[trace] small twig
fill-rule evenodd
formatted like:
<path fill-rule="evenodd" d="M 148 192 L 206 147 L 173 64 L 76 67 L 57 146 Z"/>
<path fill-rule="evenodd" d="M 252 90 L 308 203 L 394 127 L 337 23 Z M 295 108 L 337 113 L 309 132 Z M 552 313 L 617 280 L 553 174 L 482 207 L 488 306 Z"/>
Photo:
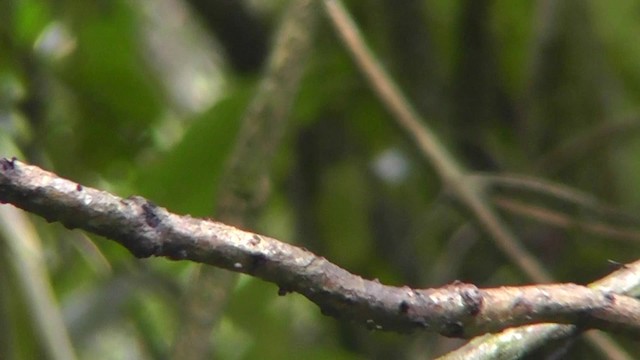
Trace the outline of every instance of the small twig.
<path fill-rule="evenodd" d="M 518 174 L 502 174 L 474 173 L 468 177 L 474 182 L 483 187 L 500 188 L 534 193 L 547 196 L 553 199 L 562 201 L 588 211 L 596 215 L 609 217 L 640 225 L 640 218 L 613 206 L 603 203 L 592 195 L 563 184 L 541 178 Z"/>
<path fill-rule="evenodd" d="M 618 145 L 621 143 L 621 138 L 632 136 L 635 138 L 640 127 L 640 122 L 636 116 L 626 120 L 618 122 L 608 122 L 597 126 L 586 131 L 567 141 L 560 144 L 546 153 L 538 160 L 533 168 L 546 174 L 552 174 L 557 172 L 566 164 L 573 162 L 578 158 L 587 154 L 591 151 L 600 151 L 603 146 Z"/>
<path fill-rule="evenodd" d="M 557 183 L 544 179 L 518 174 L 503 174 L 481 173 L 475 173 L 468 176 L 470 180 L 477 183 L 481 186 L 487 186 L 494 187 L 499 186 L 511 188 L 518 190 L 525 190 L 542 194 L 547 195 L 583 206 L 587 206 L 594 207 L 598 205 L 597 199 L 593 196 L 577 190 L 565 185 Z"/>
<path fill-rule="evenodd" d="M 602 203 L 593 196 L 567 186 L 544 179 L 517 174 L 503 174 L 497 175 L 485 173 L 477 173 L 469 176 L 470 180 L 481 187 L 503 187 L 520 191 L 530 192 L 549 196 L 554 199 L 558 199 L 598 215 L 602 215 L 611 218 L 622 219 L 628 222 L 640 225 L 640 220 L 634 216 L 621 210 Z M 503 196 L 493 196 L 492 200 L 497 206 L 514 213 L 532 218 L 544 223 L 565 228 L 573 227 L 596 234 L 622 240 L 635 242 L 640 241 L 640 232 L 618 226 L 611 225 L 604 222 L 582 221 L 570 215 L 544 207 L 532 205 Z"/>
<path fill-rule="evenodd" d="M 80 185 L 34 166 L 3 158 L 0 162 L 0 200 L 39 215 L 50 221 L 58 221 L 69 228 L 80 228 L 115 240 L 137 257 L 163 256 L 175 260 L 191 260 L 251 275 L 276 284 L 280 287 L 279 293 L 298 292 L 317 304 L 324 314 L 360 323 L 373 329 L 404 332 L 418 330 L 435 331 L 445 336 L 466 338 L 511 327 L 543 322 L 578 324 L 582 328 L 597 328 L 640 337 L 640 302 L 633 298 L 574 284 L 565 284 L 479 289 L 473 285 L 457 282 L 438 289 L 417 289 L 388 286 L 359 277 L 304 249 L 261 235 L 244 231 L 218 222 L 173 214 L 141 197 L 120 198 L 109 193 Z"/>
<path fill-rule="evenodd" d="M 545 208 L 525 203 L 505 197 L 496 196 L 492 198 L 495 204 L 504 209 L 514 213 L 532 218 L 544 223 L 564 228 L 575 228 L 595 234 L 608 237 L 615 239 L 629 241 L 636 243 L 640 242 L 640 232 L 627 229 L 623 229 L 598 222 L 589 221 L 589 222 L 577 220 L 563 213 Z"/>
<path fill-rule="evenodd" d="M 491 359 L 500 358 L 507 359 L 520 358 L 543 346 L 552 339 L 570 338 L 581 333 L 582 329 L 571 325 L 541 324 L 506 330 L 500 333 L 474 339 L 464 346 L 438 359 L 441 360 L 466 359 Z M 640 270 L 640 260 L 633 263 L 625 265 L 615 272 L 604 278 L 589 285 L 590 288 L 606 291 L 610 291 L 631 296 L 636 296 L 640 294 L 640 280 L 637 275 Z M 621 359 L 628 359 L 627 354 L 618 351 L 618 346 L 611 347 L 607 342 L 608 338 L 600 336 L 594 338 L 593 335 L 591 340 L 596 341 L 605 340 L 599 345 L 611 350 L 607 354 L 610 358 Z M 514 343 L 513 338 L 519 339 Z"/>
<path fill-rule="evenodd" d="M 447 151 L 425 122 L 412 107 L 366 45 L 357 27 L 339 0 L 324 0 L 325 10 L 336 30 L 371 85 L 376 94 L 392 114 L 397 122 L 415 142 L 422 153 L 431 163 L 443 182 L 474 215 L 480 224 L 492 237 L 498 247 L 531 278 L 537 282 L 552 282 L 552 277 L 528 251 L 520 244 L 516 238 L 490 207 L 479 190 L 470 185 L 466 180 L 466 173 Z"/>
<path fill-rule="evenodd" d="M 474 215 L 482 227 L 490 234 L 492 239 L 501 250 L 531 278 L 537 282 L 552 282 L 552 277 L 541 265 L 534 256 L 525 249 L 488 204 L 483 193 L 474 187 L 465 185 L 466 175 L 463 171 L 462 167 L 455 162 L 452 157 L 440 143 L 430 129 L 404 97 L 399 89 L 387 74 L 366 45 L 357 27 L 342 4 L 339 0 L 323 0 L 325 10 L 336 30 L 378 96 L 393 115 L 398 123 L 416 143 L 419 148 L 428 159 L 441 178 L 443 182 Z M 607 341 L 594 334 L 590 336 L 593 342 L 602 352 L 604 348 L 600 346 Z M 615 348 L 610 343 L 608 348 Z"/>

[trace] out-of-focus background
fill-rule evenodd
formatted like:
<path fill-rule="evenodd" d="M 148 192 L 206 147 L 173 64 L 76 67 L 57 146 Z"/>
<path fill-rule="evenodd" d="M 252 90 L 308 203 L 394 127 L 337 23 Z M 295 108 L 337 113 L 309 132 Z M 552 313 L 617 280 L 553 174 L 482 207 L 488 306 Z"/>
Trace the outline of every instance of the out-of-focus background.
<path fill-rule="evenodd" d="M 491 187 L 489 200 L 528 250 L 560 281 L 587 283 L 640 256 L 640 62 L 640 1 L 371 0 L 345 2 L 372 49 L 447 149 Z M 170 0 L 57 1 L 3 0 L 0 4 L 0 154 L 18 157 L 76 181 L 126 196 L 140 194 L 176 213 L 210 216 L 215 206 L 218 185 L 245 111 L 255 93 L 288 1 Z M 377 99 L 323 13 L 320 19 L 303 80 L 291 111 L 287 129 L 271 169 L 271 193 L 253 231 L 306 247 L 350 271 L 387 284 L 434 288 L 457 279 L 484 287 L 533 283 L 481 231 L 468 211 L 451 197 L 430 165 Z M 55 358 L 45 341 L 47 332 L 67 333 L 77 357 L 87 359 L 168 359 L 181 319 L 183 296 L 195 265 L 163 259 L 137 260 L 115 243 L 18 212 L 0 212 L 0 359 Z M 378 332 L 323 316 L 314 305 L 296 293 L 279 297 L 277 286 L 242 275 L 211 337 L 216 359 L 418 359 L 434 357 L 464 343 L 425 333 L 406 335 Z M 573 358 L 601 358 L 579 339 L 568 350 Z M 619 344 L 630 349 L 637 345 L 619 337 Z"/>

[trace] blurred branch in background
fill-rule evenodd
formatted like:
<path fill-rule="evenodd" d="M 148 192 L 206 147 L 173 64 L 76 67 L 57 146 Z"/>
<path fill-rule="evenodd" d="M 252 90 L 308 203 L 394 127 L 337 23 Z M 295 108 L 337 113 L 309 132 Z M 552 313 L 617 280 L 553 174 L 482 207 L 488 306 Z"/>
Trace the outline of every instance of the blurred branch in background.
<path fill-rule="evenodd" d="M 268 199 L 247 225 L 252 231 L 293 242 L 352 272 L 393 285 L 427 289 L 457 280 L 488 288 L 532 282 L 490 239 L 464 201 L 464 189 L 481 194 L 481 200 L 539 262 L 539 267 L 561 280 L 583 284 L 640 257 L 637 242 L 640 171 L 638 125 L 640 97 L 640 50 L 631 39 L 640 33 L 637 3 L 624 0 L 603 1 L 384 0 L 369 2 L 343 0 L 373 51 L 365 54 L 390 71 L 372 80 L 337 39 L 331 21 L 320 22 L 302 79 L 280 79 L 290 96 L 276 108 L 289 110 L 263 117 L 270 121 L 287 117 L 285 136 L 268 147 L 246 145 L 243 157 L 273 159 L 245 170 L 247 187 L 258 182 L 259 202 Z M 29 162 L 89 185 L 120 194 L 139 194 L 177 213 L 201 217 L 212 216 L 212 203 L 244 204 L 253 194 L 224 200 L 232 160 L 241 121 L 260 113 L 257 85 L 268 78 L 268 58 L 291 0 L 159 0 L 68 1 L 8 0 L 0 5 L 0 155 L 23 154 Z M 30 310 L 41 293 L 63 318 L 75 352 L 82 358 L 167 358 L 180 334 L 184 302 L 179 301 L 196 269 L 193 263 L 157 260 L 135 261 L 119 245 L 31 218 L 41 241 L 42 251 L 23 253 L 44 275 L 20 274 L 8 249 L 33 242 L 15 237 L 2 239 L 10 259 L 3 263 L 0 328 L 10 335 L 0 340 L 0 357 L 37 357 L 50 352 L 52 335 L 43 333 L 61 324 Z M 424 332 L 408 335 L 376 331 L 323 317 L 312 303 L 299 296 L 277 296 L 277 286 L 243 275 L 233 288 L 233 301 L 193 317 L 218 320 L 214 339 L 206 329 L 201 345 L 224 359 L 374 358 L 427 359 L 462 345 L 462 341 Z M 530 357 L 563 356 L 590 359 L 630 357 L 614 348 L 594 352 L 574 328 L 559 333 L 543 331 L 530 341 L 545 346 Z M 425 124 L 432 129 L 430 159 L 427 167 L 423 148 L 414 145 Z M 230 289 L 218 286 L 210 295 L 225 303 Z M 418 126 L 407 131 L 397 120 L 408 114 Z M 504 332 L 497 341 L 519 336 L 526 328 Z M 638 345 L 616 335 L 618 343 L 632 351 Z M 3 231 L 9 232 L 22 222 L 11 221 Z M 265 98 L 274 100 L 281 92 L 274 89 Z M 390 78 L 398 81 L 380 96 Z M 42 288 L 21 296 L 27 286 Z M 559 341 L 546 344 L 545 335 Z M 282 64 L 298 59 L 282 57 Z"/>
<path fill-rule="evenodd" d="M 380 99 L 394 116 L 394 118 L 413 140 L 436 170 L 446 188 L 472 212 L 481 226 L 485 229 L 499 248 L 535 282 L 544 283 L 553 281 L 551 275 L 532 254 L 527 251 L 489 204 L 482 189 L 467 182 L 467 172 L 453 158 L 441 144 L 424 121 L 413 108 L 399 89 L 387 74 L 366 44 L 351 17 L 339 0 L 324 0 L 325 10 L 336 30 Z M 606 338 L 604 334 L 589 333 L 588 336 L 596 348 L 606 354 L 614 352 L 621 354 L 625 353 L 615 343 Z"/>
<path fill-rule="evenodd" d="M 461 167 L 452 157 L 442 145 L 435 135 L 408 102 L 402 93 L 388 76 L 364 42 L 357 28 L 344 7 L 339 1 L 328 0 L 324 2 L 327 13 L 342 39 L 381 100 L 387 107 L 398 123 L 414 141 L 436 170 L 442 181 L 444 186 L 449 190 L 474 213 L 481 225 L 489 232 L 496 243 L 510 258 L 517 265 L 535 281 L 540 282 L 551 282 L 551 276 L 526 249 L 522 246 L 485 202 L 479 190 L 465 184 L 464 180 L 466 176 Z"/>
<path fill-rule="evenodd" d="M 214 217 L 220 221 L 243 228 L 254 228 L 257 215 L 269 196 L 270 190 L 269 173 L 274 156 L 288 123 L 291 108 L 296 96 L 307 60 L 312 50 L 314 27 L 317 16 L 317 0 L 293 0 L 286 12 L 276 36 L 268 65 L 252 101 L 242 121 L 242 125 L 218 190 L 219 195 L 215 206 Z M 218 323 L 237 280 L 237 275 L 222 270 L 204 267 L 196 271 L 184 296 L 181 320 L 181 329 L 177 333 L 173 354 L 174 359 L 202 359 L 211 355 L 211 331 Z M 241 26 L 242 22 L 234 25 Z"/>
<path fill-rule="evenodd" d="M 32 326 L 36 332 L 47 356 L 55 360 L 75 359 L 75 352 L 66 329 L 59 306 L 53 291 L 46 268 L 45 259 L 39 236 L 29 218 L 23 213 L 9 207 L 1 206 L 0 211 L 0 234 L 3 240 L 2 253 L 2 270 L 13 270 L 4 274 L 4 282 L 10 282 L 10 273 L 17 282 L 12 284 L 6 283 L 2 285 L 5 290 L 3 295 L 15 294 L 10 290 L 17 290 L 18 294 L 14 295 L 13 302 L 18 298 L 23 299 L 24 311 L 29 314 Z M 41 357 L 36 350 L 31 354 L 21 352 L 26 351 L 16 344 L 13 356 L 20 357 Z M 8 332 L 6 341 L 21 344 L 25 340 L 16 338 L 17 334 Z"/>
<path fill-rule="evenodd" d="M 173 110 L 183 119 L 192 114 L 203 112 L 222 96 L 226 78 L 224 57 L 217 39 L 210 35 L 189 6 L 178 0 L 161 0 L 152 2 L 136 1 L 136 5 L 140 10 L 140 30 L 145 58 L 160 79 L 171 104 L 169 108 Z"/>
<path fill-rule="evenodd" d="M 471 175 L 469 179 L 485 189 L 491 195 L 491 199 L 497 206 L 509 211 L 552 225 L 569 229 L 574 228 L 618 240 L 622 240 L 635 242 L 640 241 L 640 218 L 628 212 L 603 203 L 591 195 L 561 184 L 544 179 L 527 176 L 511 174 L 494 175 L 485 173 Z M 538 200 L 546 199 L 550 203 L 547 207 L 526 203 L 526 195 L 532 195 Z M 550 207 L 562 209 L 558 210 L 549 209 Z"/>
<path fill-rule="evenodd" d="M 611 146 L 619 146 L 626 140 L 630 138 L 637 138 L 640 128 L 640 120 L 635 118 L 618 121 L 599 124 L 587 130 L 577 134 L 570 139 L 549 150 L 538 160 L 534 166 L 535 171 L 543 173 L 547 175 L 552 175 L 567 166 L 578 161 L 582 158 L 587 158 L 598 152 L 602 147 Z"/>

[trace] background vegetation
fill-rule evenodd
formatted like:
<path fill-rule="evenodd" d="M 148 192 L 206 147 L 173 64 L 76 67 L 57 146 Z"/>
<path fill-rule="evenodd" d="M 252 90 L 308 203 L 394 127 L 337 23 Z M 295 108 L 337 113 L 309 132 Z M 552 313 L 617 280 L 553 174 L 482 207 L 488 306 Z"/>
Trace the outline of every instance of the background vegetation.
<path fill-rule="evenodd" d="M 490 186 L 490 200 L 516 235 L 558 281 L 587 283 L 612 271 L 616 264 L 638 259 L 640 186 L 640 48 L 638 44 L 640 1 L 371 0 L 346 2 L 372 49 L 448 149 Z M 0 141 L 2 155 L 14 155 L 77 181 L 123 195 L 140 194 L 175 212 L 209 217 L 215 208 L 218 186 L 245 111 L 260 80 L 286 1 L 77 1 L 6 0 L 0 3 Z M 485 235 L 466 208 L 457 202 L 376 97 L 326 19 L 321 16 L 314 47 L 281 144 L 271 170 L 271 194 L 253 230 L 306 247 L 354 273 L 389 284 L 428 287 L 440 286 L 456 279 L 482 286 L 533 283 Z M 0 290 L 0 358 L 40 358 L 48 352 L 40 334 L 47 331 L 47 316 L 59 312 L 79 358 L 165 358 L 170 354 L 182 314 L 181 303 L 195 265 L 162 259 L 136 260 L 115 244 L 30 217 L 19 221 L 2 214 Z M 463 344 L 429 334 L 403 335 L 370 331 L 323 316 L 314 305 L 297 295 L 280 297 L 276 286 L 242 275 L 212 336 L 214 356 L 226 359 L 279 358 L 429 358 Z M 569 349 L 573 357 L 591 358 L 599 356 L 579 340 Z M 615 339 L 627 349 L 638 346 L 623 339 Z M 560 190 L 541 178 L 571 187 Z M 529 175 L 526 181 L 508 174 Z"/>

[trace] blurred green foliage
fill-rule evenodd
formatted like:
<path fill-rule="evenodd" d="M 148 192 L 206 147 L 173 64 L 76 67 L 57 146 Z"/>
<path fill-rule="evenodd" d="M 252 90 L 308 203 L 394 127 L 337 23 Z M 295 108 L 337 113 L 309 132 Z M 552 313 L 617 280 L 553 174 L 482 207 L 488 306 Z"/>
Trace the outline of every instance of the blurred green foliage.
<path fill-rule="evenodd" d="M 498 188 L 494 193 L 560 212 L 575 220 L 639 232 L 640 220 L 633 215 L 640 202 L 640 141 L 637 110 L 640 103 L 640 50 L 634 39 L 640 29 L 638 1 L 587 2 L 578 0 L 542 1 L 436 0 L 347 2 L 373 49 L 446 144 L 469 169 L 498 173 L 517 172 L 564 183 L 623 209 L 624 216 L 519 189 Z M 139 194 L 174 212 L 203 217 L 213 212 L 218 184 L 245 110 L 262 72 L 258 64 L 238 72 L 224 47 L 235 40 L 227 33 L 216 33 L 208 18 L 192 8 L 198 1 L 163 0 L 157 3 L 157 17 L 198 24 L 194 29 L 161 29 L 147 20 L 141 1 L 63 1 L 7 0 L 0 3 L 0 143 L 4 156 L 16 155 L 19 148 L 26 160 L 76 180 L 124 196 Z M 450 197 L 431 168 L 375 98 L 326 20 L 316 38 L 316 47 L 293 110 L 291 125 L 274 166 L 271 199 L 256 230 L 308 248 L 353 272 L 391 284 L 423 287 L 436 286 L 458 279 L 486 286 L 530 282 L 477 230 L 461 231 L 474 220 Z M 190 274 L 191 264 L 170 262 L 166 259 L 136 260 L 115 244 L 33 219 L 43 243 L 44 262 L 76 352 L 82 358 L 167 358 L 175 335 L 180 298 Z M 243 276 L 216 333 L 212 335 L 216 355 L 225 359 L 291 359 L 428 358 L 451 348 L 451 344 L 432 334 L 401 335 L 372 332 L 322 316 L 316 307 L 298 295 L 277 296 L 277 286 Z M 581 226 L 557 227 L 505 209 L 501 212 L 520 238 L 561 281 L 588 282 L 609 272 L 608 259 L 624 262 L 638 258 L 638 235 L 631 242 L 584 230 Z M 14 275 L 4 260 L 0 266 L 0 330 L 0 358 L 40 358 L 46 353 Z M 209 55 L 216 71 L 203 72 L 190 83 L 195 94 L 202 84 L 223 84 L 207 106 L 187 111 L 175 105 L 171 84 L 163 80 L 169 54 L 178 52 L 185 41 Z M 240 10 L 269 31 L 282 14 L 281 1 L 274 6 L 257 6 L 248 0 Z M 575 357 L 590 358 L 596 356 L 580 342 L 571 349 Z M 198 62 L 187 60 L 178 67 L 193 68 Z"/>

